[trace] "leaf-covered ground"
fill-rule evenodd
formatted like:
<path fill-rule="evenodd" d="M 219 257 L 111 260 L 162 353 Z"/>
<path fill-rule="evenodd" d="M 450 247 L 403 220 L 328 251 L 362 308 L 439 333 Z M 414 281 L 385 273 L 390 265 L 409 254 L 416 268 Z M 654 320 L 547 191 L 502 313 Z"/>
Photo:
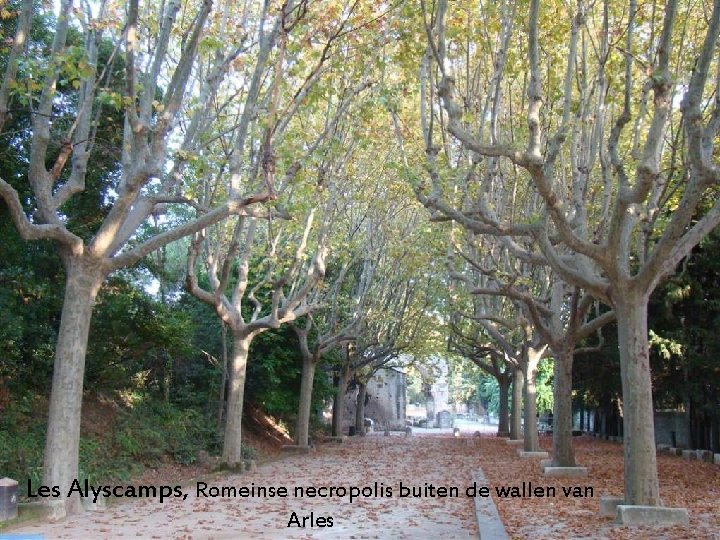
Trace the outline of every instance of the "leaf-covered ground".
<path fill-rule="evenodd" d="M 658 455 L 658 462 L 663 502 L 666 506 L 688 508 L 691 525 L 668 527 L 621 527 L 614 524 L 612 518 L 601 517 L 598 512 L 600 497 L 608 495 L 621 496 L 623 491 L 622 472 L 623 468 L 622 444 L 585 437 L 574 438 L 577 464 L 588 467 L 588 478 L 548 479 L 541 473 L 538 460 L 517 457 L 515 450 L 507 447 L 503 441 L 482 439 L 484 446 L 480 462 L 489 481 L 498 485 L 526 482 L 539 486 L 554 486 L 558 495 L 554 498 L 495 499 L 499 512 L 510 535 L 516 538 L 598 538 L 621 539 L 720 539 L 720 466 L 666 455 Z M 572 497 L 566 498 L 561 491 L 562 486 L 592 486 L 593 498 Z M 545 450 L 551 451 L 551 438 L 543 438 L 541 444 Z"/>
<path fill-rule="evenodd" d="M 690 510 L 690 527 L 652 528 L 618 527 L 598 514 L 600 496 L 622 494 L 622 445 L 583 437 L 575 440 L 579 463 L 590 467 L 587 479 L 546 479 L 540 472 L 538 460 L 518 458 L 515 448 L 493 437 L 387 437 L 376 434 L 341 445 L 324 445 L 308 456 L 295 456 L 267 463 L 253 472 L 232 476 L 213 476 L 202 479 L 210 486 L 283 486 L 289 490 L 289 497 L 197 497 L 195 480 L 184 483 L 187 500 L 173 499 L 161 503 L 149 499 L 112 503 L 105 512 L 73 518 L 62 523 L 23 526 L 22 533 L 44 533 L 47 538 L 132 538 L 219 539 L 244 538 L 478 538 L 472 501 L 464 494 L 478 468 L 483 468 L 508 533 L 515 538 L 717 538 L 720 530 L 720 470 L 718 466 L 666 456 L 659 456 L 663 501 L 669 506 L 683 506 Z M 555 498 L 496 498 L 495 487 L 523 484 L 557 488 Z M 348 495 L 321 497 L 294 497 L 295 487 L 372 488 L 350 504 Z M 312 512 L 316 524 L 319 517 L 333 517 L 333 527 L 290 526 L 294 511 L 300 521 Z M 593 497 L 564 497 L 561 487 L 592 486 Z M 428 486 L 458 487 L 459 497 L 432 497 Z M 399 497 L 400 481 L 404 487 L 420 488 L 422 497 Z"/>

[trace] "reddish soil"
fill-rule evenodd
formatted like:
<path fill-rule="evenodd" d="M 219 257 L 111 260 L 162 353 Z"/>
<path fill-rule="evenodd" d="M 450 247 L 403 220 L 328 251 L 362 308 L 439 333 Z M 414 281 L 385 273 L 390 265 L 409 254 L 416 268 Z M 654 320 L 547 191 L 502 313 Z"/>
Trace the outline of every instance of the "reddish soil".
<path fill-rule="evenodd" d="M 283 446 L 293 444 L 293 441 L 285 431 L 280 428 L 274 418 L 271 417 L 255 406 L 251 405 L 246 405 L 244 410 L 245 416 L 243 423 L 243 439 L 251 446 L 255 449 L 258 454 L 258 460 L 262 462 L 266 459 L 276 457 Z"/>

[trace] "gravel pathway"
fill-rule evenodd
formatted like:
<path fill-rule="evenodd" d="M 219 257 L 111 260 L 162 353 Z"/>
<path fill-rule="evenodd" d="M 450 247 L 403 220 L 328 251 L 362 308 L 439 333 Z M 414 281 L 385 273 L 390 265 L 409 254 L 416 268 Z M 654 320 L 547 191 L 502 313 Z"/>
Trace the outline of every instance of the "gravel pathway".
<path fill-rule="evenodd" d="M 187 498 L 171 498 L 161 503 L 156 499 L 138 499 L 109 505 L 104 512 L 93 512 L 57 523 L 26 526 L 7 533 L 40 534 L 46 539 L 108 538 L 193 539 L 307 538 L 372 539 L 478 538 L 478 533 L 472 499 L 464 495 L 479 468 L 478 454 L 482 449 L 483 439 L 470 436 L 457 438 L 444 434 L 433 437 L 395 435 L 388 437 L 376 433 L 363 438 L 353 438 L 342 444 L 323 444 L 314 453 L 284 458 L 240 475 L 211 477 L 182 486 Z M 243 497 L 242 488 L 285 488 L 288 496 Z M 211 496 L 223 489 L 236 488 L 235 496 Z M 406 491 L 420 496 L 401 496 L 401 484 Z M 306 491 L 308 487 L 325 489 L 315 493 Z M 452 498 L 452 488 L 457 488 L 457 496 Z"/>

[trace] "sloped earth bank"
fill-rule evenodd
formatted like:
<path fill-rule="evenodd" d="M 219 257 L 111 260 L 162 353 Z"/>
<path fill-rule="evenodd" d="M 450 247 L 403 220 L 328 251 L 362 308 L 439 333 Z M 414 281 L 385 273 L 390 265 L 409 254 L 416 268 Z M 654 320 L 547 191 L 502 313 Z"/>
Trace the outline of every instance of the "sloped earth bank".
<path fill-rule="evenodd" d="M 322 445 L 313 454 L 274 461 L 242 475 L 206 477 L 207 486 L 286 487 L 289 493 L 287 498 L 198 497 L 196 480 L 183 484 L 187 499 L 170 499 L 162 503 L 148 498 L 109 506 L 105 512 L 88 514 L 55 524 L 26 527 L 7 532 L 42 533 L 47 538 L 139 538 L 210 539 L 261 538 L 454 538 L 477 538 L 478 532 L 472 502 L 464 493 L 478 468 L 483 469 L 509 535 L 513 538 L 720 538 L 720 466 L 659 455 L 662 494 L 666 505 L 687 507 L 691 513 L 689 527 L 652 528 L 619 527 L 598 515 L 599 496 L 622 494 L 622 445 L 585 438 L 575 439 L 579 463 L 590 468 L 587 479 L 547 479 L 541 475 L 537 459 L 522 459 L 502 439 L 440 436 L 386 437 L 376 434 L 352 439 L 342 445 Z M 294 498 L 297 487 L 371 488 L 351 503 L 348 496 Z M 523 485 L 556 489 L 556 497 L 501 498 L 496 496 L 495 487 Z M 435 497 L 423 490 L 422 497 L 399 497 L 400 481 L 404 487 L 458 487 L 459 498 Z M 592 488 L 592 497 L 565 497 L 561 489 L 571 487 Z M 299 523 L 312 512 L 316 527 L 288 527 L 295 511 Z M 317 528 L 319 517 L 332 517 L 333 527 Z"/>

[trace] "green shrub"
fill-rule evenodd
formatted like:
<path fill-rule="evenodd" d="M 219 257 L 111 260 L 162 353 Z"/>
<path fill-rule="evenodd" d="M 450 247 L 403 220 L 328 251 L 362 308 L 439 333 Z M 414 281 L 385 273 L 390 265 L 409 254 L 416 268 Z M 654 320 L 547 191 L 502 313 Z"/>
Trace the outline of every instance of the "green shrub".
<path fill-rule="evenodd" d="M 243 459 L 256 459 L 257 455 L 257 452 L 255 448 L 251 446 L 241 442 L 241 454 Z"/>
<path fill-rule="evenodd" d="M 0 477 L 5 476 L 18 480 L 19 484 L 18 489 L 21 496 L 26 493 L 28 477 L 35 486 L 40 483 L 42 476 L 42 459 L 44 448 L 45 422 L 32 417 L 33 399 L 29 396 L 24 396 L 11 402 L 5 407 L 0 416 Z"/>
<path fill-rule="evenodd" d="M 200 450 L 216 450 L 219 438 L 214 423 L 194 408 L 182 410 L 171 404 L 154 402 L 139 405 L 126 412 L 115 435 L 115 441 L 122 451 L 147 465 L 155 465 L 166 456 L 171 456 L 177 463 L 188 464 L 194 462 Z"/>
<path fill-rule="evenodd" d="M 143 465 L 156 466 L 164 461 L 173 461 L 183 464 L 190 464 L 196 460 L 198 452 L 202 450 L 217 451 L 219 444 L 219 435 L 215 428 L 215 423 L 195 409 L 183 409 L 171 404 L 147 401 L 135 407 L 119 412 L 114 432 L 104 437 L 81 437 L 80 444 L 79 480 L 88 479 L 92 485 L 114 481 L 126 481 L 141 471 Z M 10 403 L 0 414 L 0 476 L 7 476 L 19 481 L 19 496 L 26 496 L 28 478 L 34 486 L 42 482 L 42 466 L 46 427 L 46 420 L 37 412 L 40 407 L 31 396 L 26 396 Z M 254 458 L 254 449 L 244 446 L 243 454 L 247 459 Z"/>

